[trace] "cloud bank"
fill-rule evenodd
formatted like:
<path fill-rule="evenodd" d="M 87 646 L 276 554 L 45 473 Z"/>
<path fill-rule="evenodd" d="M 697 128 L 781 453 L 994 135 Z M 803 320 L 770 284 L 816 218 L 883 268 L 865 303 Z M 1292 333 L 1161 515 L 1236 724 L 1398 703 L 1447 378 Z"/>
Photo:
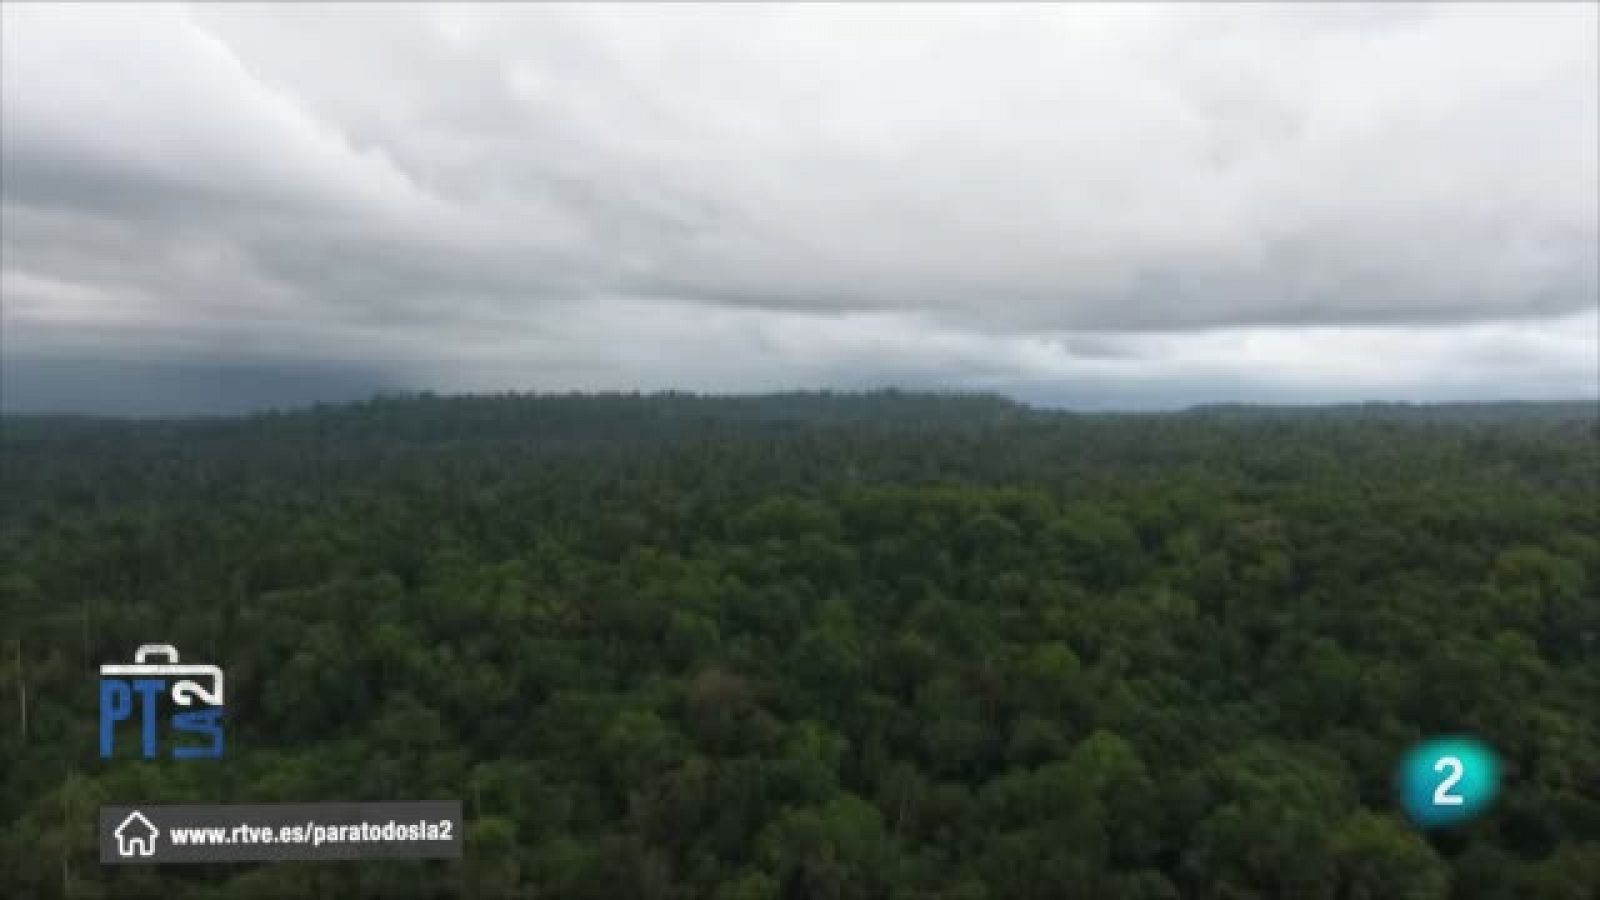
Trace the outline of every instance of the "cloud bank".
<path fill-rule="evenodd" d="M 731 391 L 801 386 L 985 386 L 1094 404 L 1096 397 L 1444 399 L 1594 395 L 1600 375 L 1600 18 L 1592 4 L 1414 5 L 666 6 L 162 6 L 21 4 L 0 11 L 0 289 L 7 360 L 253 361 L 369 369 L 384 383 L 443 389 L 670 387 Z"/>

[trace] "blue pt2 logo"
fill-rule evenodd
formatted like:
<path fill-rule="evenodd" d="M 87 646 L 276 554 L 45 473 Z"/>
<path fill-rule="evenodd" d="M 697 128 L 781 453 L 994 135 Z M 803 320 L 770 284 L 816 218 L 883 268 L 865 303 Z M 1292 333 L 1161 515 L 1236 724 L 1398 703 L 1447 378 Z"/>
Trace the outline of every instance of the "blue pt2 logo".
<path fill-rule="evenodd" d="M 171 717 L 171 729 L 209 739 L 209 743 L 188 743 L 171 747 L 171 756 L 176 759 L 220 758 L 223 753 L 224 676 L 220 667 L 213 665 L 179 664 L 179 652 L 171 645 L 149 644 L 138 647 L 133 664 L 109 664 L 100 666 L 99 707 L 99 745 L 101 758 L 112 758 L 118 724 L 132 720 L 139 723 L 141 755 L 145 760 L 157 757 L 158 717 L 161 697 L 169 691 L 175 710 Z M 198 702 L 208 708 L 188 710 Z"/>

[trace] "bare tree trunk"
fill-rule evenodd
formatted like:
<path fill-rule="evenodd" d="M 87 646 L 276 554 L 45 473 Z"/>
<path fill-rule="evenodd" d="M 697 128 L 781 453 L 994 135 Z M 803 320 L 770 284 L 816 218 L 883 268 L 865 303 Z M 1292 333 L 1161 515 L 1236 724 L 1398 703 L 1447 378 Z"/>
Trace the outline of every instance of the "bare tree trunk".
<path fill-rule="evenodd" d="M 19 705 L 20 733 L 23 744 L 27 741 L 28 724 L 27 711 L 27 694 L 22 659 L 22 643 L 19 637 L 15 643 L 15 655 L 16 675 Z"/>
<path fill-rule="evenodd" d="M 89 598 L 85 596 L 82 607 L 82 626 L 81 630 L 83 665 L 86 670 L 91 667 L 90 654 L 90 611 Z"/>
<path fill-rule="evenodd" d="M 68 793 L 64 787 L 62 791 L 62 851 L 61 862 L 62 884 L 62 898 L 70 898 L 71 892 L 70 855 L 72 844 L 70 836 L 73 832 L 73 822 L 70 814 Z"/>

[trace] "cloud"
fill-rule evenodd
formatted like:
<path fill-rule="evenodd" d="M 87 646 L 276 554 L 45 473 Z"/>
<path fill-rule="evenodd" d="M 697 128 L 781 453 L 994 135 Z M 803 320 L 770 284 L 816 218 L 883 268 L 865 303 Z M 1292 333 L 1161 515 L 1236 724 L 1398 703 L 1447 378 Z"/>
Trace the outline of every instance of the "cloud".
<path fill-rule="evenodd" d="M 1078 333 L 988 334 L 944 325 L 921 314 L 883 312 L 824 315 L 609 298 L 558 312 L 528 328 L 505 330 L 503 341 L 480 341 L 474 367 L 451 374 L 452 365 L 427 374 L 430 382 L 453 378 L 468 390 L 555 389 L 571 384 L 600 389 L 628 389 L 641 383 L 705 391 L 765 391 L 800 384 L 858 388 L 886 384 L 927 387 L 956 385 L 1025 394 L 1043 402 L 1092 399 L 1098 390 L 1149 407 L 1175 395 L 1190 403 L 1213 397 L 1304 397 L 1383 400 L 1567 398 L 1600 381 L 1595 345 L 1600 316 L 1595 310 L 1522 322 L 1479 322 L 1422 329 L 1406 326 L 1234 327 L 1177 333 L 1134 331 L 1098 334 L 1087 349 Z M 537 343 L 525 343 L 525 334 L 538 334 Z"/>
<path fill-rule="evenodd" d="M 0 14 L 0 285 L 7 355 L 303 360 L 381 366 L 396 377 L 450 389 L 509 377 L 557 386 L 854 384 L 896 379 L 955 386 L 1099 375 L 1167 384 L 1197 378 L 1384 391 L 1513 384 L 1533 393 L 1594 393 L 1600 272 L 1600 23 L 1593 5 L 1437 5 L 683 6 L 135 6 L 10 4 Z"/>

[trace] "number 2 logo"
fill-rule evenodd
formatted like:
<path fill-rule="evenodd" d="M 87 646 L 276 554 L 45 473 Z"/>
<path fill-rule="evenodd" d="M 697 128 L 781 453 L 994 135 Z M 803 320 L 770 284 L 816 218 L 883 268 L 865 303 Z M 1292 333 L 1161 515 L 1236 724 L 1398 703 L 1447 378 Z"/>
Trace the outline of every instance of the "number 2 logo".
<path fill-rule="evenodd" d="M 1422 828 L 1444 827 L 1466 822 L 1481 815 L 1491 807 L 1499 786 L 1499 761 L 1494 751 L 1482 742 L 1468 736 L 1450 735 L 1423 741 L 1414 746 L 1402 757 L 1396 780 L 1401 807 L 1413 823 Z"/>
<path fill-rule="evenodd" d="M 1452 789 L 1460 782 L 1465 773 L 1465 766 L 1459 758 L 1454 756 L 1443 756 L 1436 760 L 1432 768 L 1437 773 L 1449 770 L 1449 774 L 1439 782 L 1432 795 L 1432 803 L 1437 806 L 1459 806 L 1464 804 L 1465 798 L 1458 794 L 1451 793 Z"/>

